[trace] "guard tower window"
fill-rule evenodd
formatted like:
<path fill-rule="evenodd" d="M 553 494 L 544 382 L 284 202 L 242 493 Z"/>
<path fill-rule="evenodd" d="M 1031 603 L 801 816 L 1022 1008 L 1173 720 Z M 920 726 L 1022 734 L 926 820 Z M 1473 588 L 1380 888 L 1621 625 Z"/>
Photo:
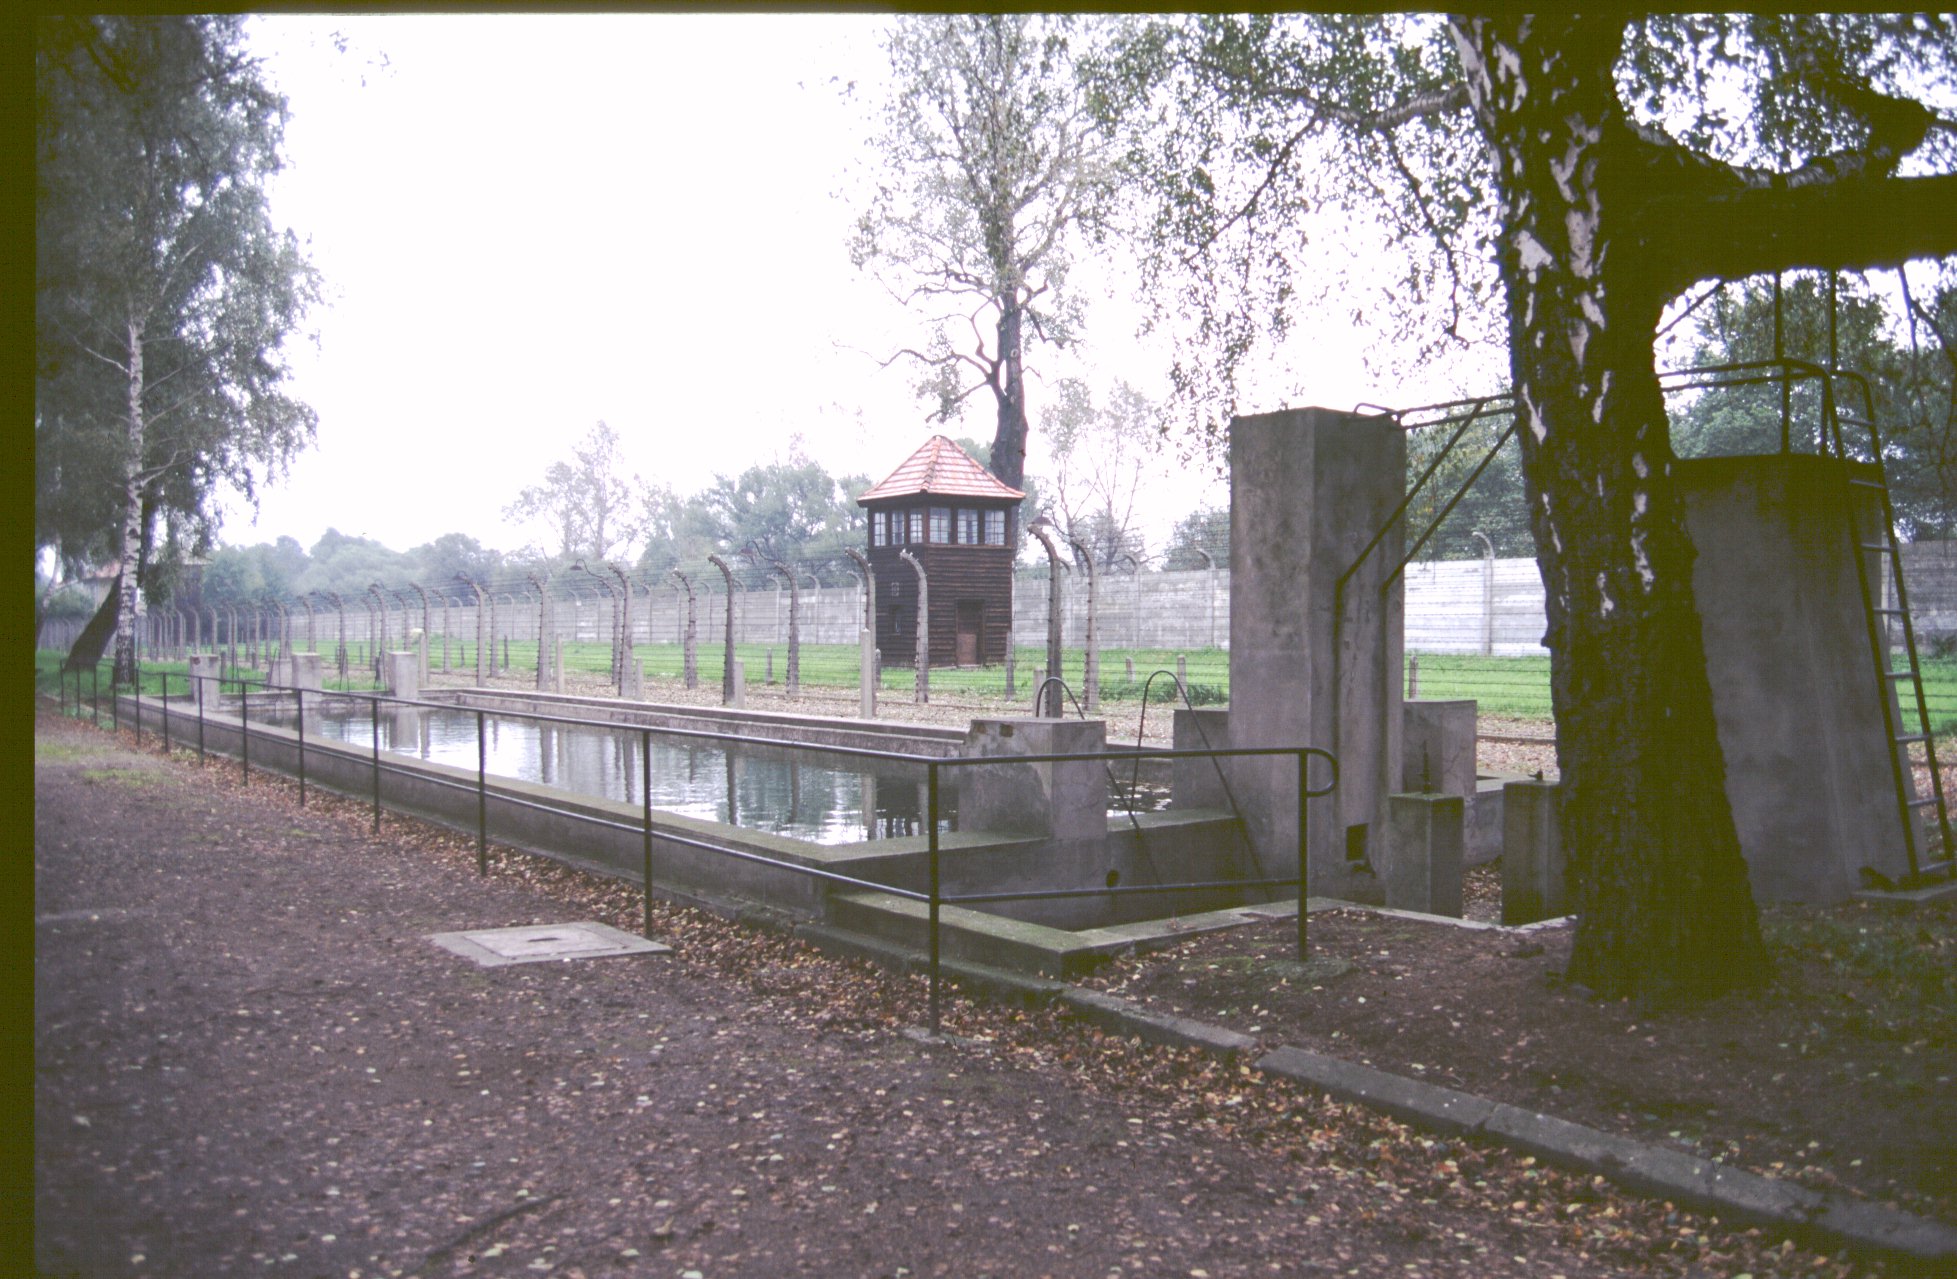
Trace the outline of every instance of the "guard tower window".
<path fill-rule="evenodd" d="M 1005 526 L 1006 512 L 1002 510 L 986 510 L 984 514 L 984 536 L 985 544 L 991 546 L 1005 546 Z"/>
<path fill-rule="evenodd" d="M 930 542 L 943 544 L 951 542 L 951 511 L 949 507 L 934 506 L 929 508 L 930 520 Z"/>
<path fill-rule="evenodd" d="M 908 511 L 909 523 L 909 535 L 908 540 L 912 543 L 921 543 L 925 542 L 924 519 L 924 511 L 920 508 L 915 508 Z"/>
<path fill-rule="evenodd" d="M 959 508 L 957 512 L 957 542 L 964 545 L 979 545 L 979 511 L 974 508 Z"/>

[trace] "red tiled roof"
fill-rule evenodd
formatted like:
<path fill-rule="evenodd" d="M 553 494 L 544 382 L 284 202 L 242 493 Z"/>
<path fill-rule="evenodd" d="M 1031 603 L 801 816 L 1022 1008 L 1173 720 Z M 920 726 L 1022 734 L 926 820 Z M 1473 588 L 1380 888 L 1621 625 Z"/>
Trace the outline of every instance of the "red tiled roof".
<path fill-rule="evenodd" d="M 922 495 L 1019 501 L 1025 496 L 1023 492 L 1005 485 L 950 439 L 936 434 L 888 476 L 858 497 L 859 505 L 877 500 Z"/>

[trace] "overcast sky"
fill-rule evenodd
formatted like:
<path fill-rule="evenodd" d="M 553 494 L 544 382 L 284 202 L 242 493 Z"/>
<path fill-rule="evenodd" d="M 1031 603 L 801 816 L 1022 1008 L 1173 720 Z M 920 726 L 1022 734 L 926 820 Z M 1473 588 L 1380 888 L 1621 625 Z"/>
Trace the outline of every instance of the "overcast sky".
<path fill-rule="evenodd" d="M 286 169 L 274 189 L 274 216 L 308 240 L 328 294 L 312 318 L 320 343 L 293 352 L 297 393 L 319 413 L 318 443 L 262 495 L 260 516 L 234 507 L 223 540 L 242 545 L 290 534 L 309 548 L 329 526 L 404 550 L 452 530 L 513 551 L 536 535 L 503 519 L 503 507 L 601 418 L 618 430 L 635 470 L 684 494 L 788 452 L 792 438 L 833 473 L 886 474 L 934 430 L 903 366 L 878 371 L 879 358 L 925 334 L 848 257 L 853 187 L 873 161 L 864 144 L 882 88 L 881 16 L 647 15 L 258 16 L 249 29 L 273 81 L 291 100 Z M 1076 366 L 1034 355 L 1036 369 L 1163 391 L 1155 364 L 1133 340 L 1134 309 L 1105 301 L 1090 310 L 1089 341 Z M 1312 403 L 1409 402 L 1364 384 L 1350 353 L 1354 335 L 1304 333 L 1295 345 L 1312 353 Z M 1153 550 L 1174 519 L 1225 491 L 1194 484 L 1166 458 L 1153 512 Z M 948 433 L 991 439 L 989 397 Z M 1037 475 L 1047 461 L 1036 438 L 1027 467 Z M 1047 383 L 1033 383 L 1035 416 Z"/>

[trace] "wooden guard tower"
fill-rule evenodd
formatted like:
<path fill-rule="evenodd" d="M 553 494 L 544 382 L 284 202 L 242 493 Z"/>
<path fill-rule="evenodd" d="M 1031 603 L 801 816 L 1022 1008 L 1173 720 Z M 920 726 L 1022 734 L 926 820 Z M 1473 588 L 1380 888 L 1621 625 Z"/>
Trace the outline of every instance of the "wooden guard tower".
<path fill-rule="evenodd" d="M 919 591 L 916 570 L 901 555 L 906 550 L 922 566 L 928 585 L 929 665 L 975 666 L 1003 661 L 1010 638 L 1016 507 L 1025 494 L 1000 482 L 949 438 L 933 436 L 886 478 L 858 496 L 869 517 L 868 558 L 877 580 L 876 642 L 887 665 L 914 662 Z"/>

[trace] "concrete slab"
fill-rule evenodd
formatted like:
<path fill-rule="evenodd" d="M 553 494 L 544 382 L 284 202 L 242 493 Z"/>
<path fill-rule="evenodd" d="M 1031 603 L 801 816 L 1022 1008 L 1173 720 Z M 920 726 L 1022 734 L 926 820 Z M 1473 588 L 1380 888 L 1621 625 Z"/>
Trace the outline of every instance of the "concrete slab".
<path fill-rule="evenodd" d="M 671 946 L 640 937 L 601 923 L 584 921 L 574 923 L 463 931 L 431 935 L 428 940 L 485 968 L 523 963 L 596 958 L 647 953 L 669 953 Z"/>

